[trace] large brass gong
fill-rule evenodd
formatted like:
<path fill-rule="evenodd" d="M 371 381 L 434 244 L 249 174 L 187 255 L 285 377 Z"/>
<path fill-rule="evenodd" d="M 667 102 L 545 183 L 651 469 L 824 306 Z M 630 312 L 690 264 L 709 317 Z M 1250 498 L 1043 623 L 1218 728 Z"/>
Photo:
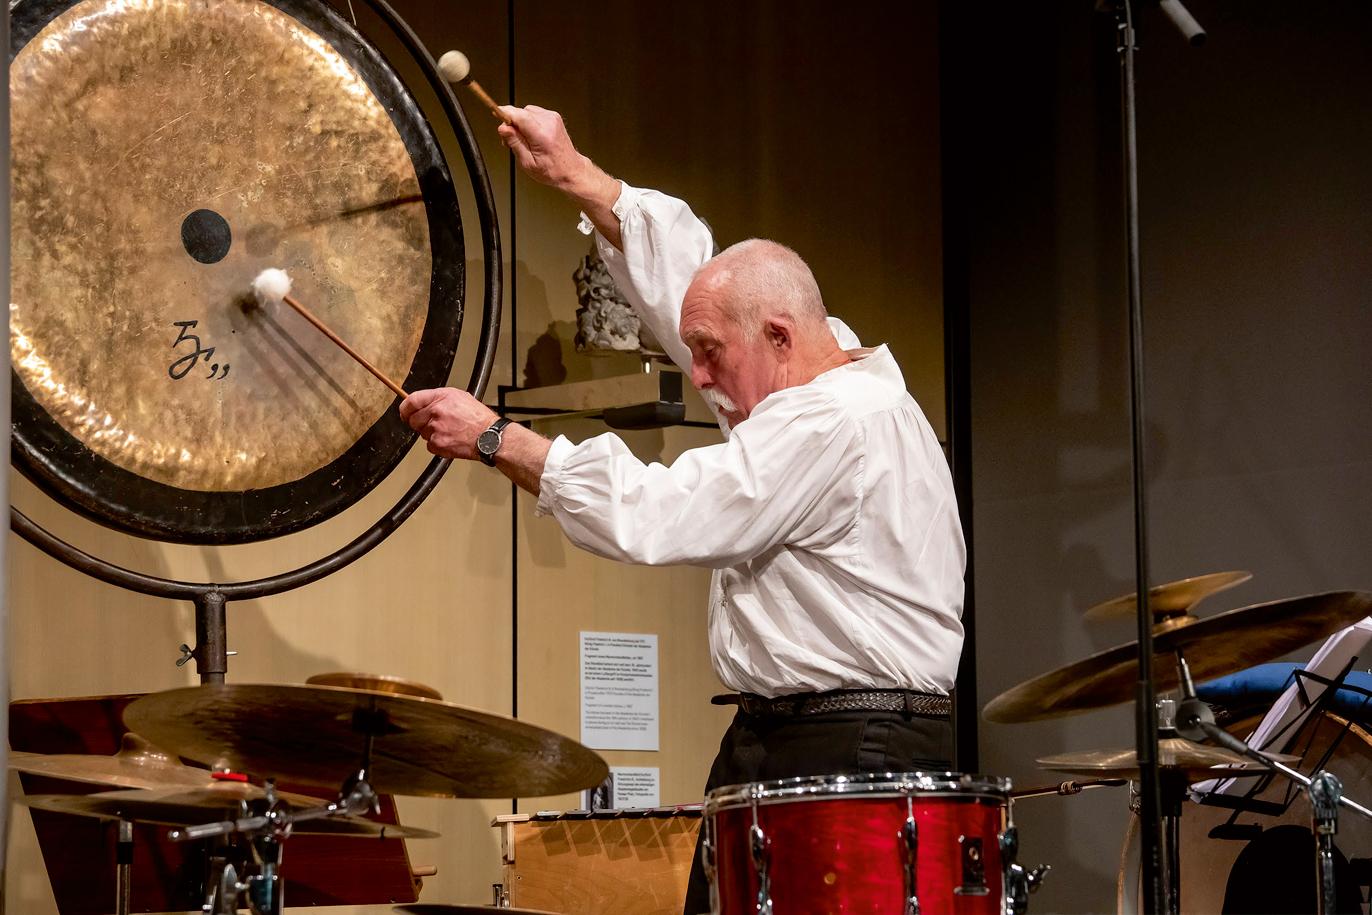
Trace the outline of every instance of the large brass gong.
<path fill-rule="evenodd" d="M 374 364 L 411 390 L 444 384 L 451 367 L 462 317 L 464 253 L 456 195 L 445 161 L 417 104 L 382 56 L 323 0 L 23 0 L 12 13 L 12 345 L 15 461 L 47 491 L 102 523 L 142 535 L 188 542 L 240 542 L 282 534 L 328 518 L 359 498 L 397 463 L 414 439 L 397 415 L 394 396 L 293 312 L 245 309 L 250 281 L 265 267 L 282 267 L 292 275 L 295 294 Z"/>

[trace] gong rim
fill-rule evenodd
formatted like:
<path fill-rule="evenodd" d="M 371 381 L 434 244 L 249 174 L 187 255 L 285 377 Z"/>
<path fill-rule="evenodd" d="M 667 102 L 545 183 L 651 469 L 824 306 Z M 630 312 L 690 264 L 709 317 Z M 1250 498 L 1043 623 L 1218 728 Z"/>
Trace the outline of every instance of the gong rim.
<path fill-rule="evenodd" d="M 179 488 L 134 473 L 93 452 L 40 405 L 16 371 L 12 370 L 14 464 L 37 486 L 61 504 L 106 527 L 145 538 L 193 544 L 247 543 L 292 533 L 334 517 L 361 499 L 401 462 L 418 436 L 400 420 L 393 404 L 340 455 L 318 469 L 292 481 L 258 489 L 211 491 Z M 256 0 L 280 11 L 325 40 L 350 65 L 387 112 L 412 163 L 425 210 L 432 264 L 424 328 L 403 385 L 408 391 L 446 384 L 456 355 L 465 306 L 465 248 L 457 190 L 442 150 L 414 96 L 381 52 L 327 4 L 313 0 Z M 90 0 L 22 0 L 11 13 L 10 61 L 57 16 Z"/>

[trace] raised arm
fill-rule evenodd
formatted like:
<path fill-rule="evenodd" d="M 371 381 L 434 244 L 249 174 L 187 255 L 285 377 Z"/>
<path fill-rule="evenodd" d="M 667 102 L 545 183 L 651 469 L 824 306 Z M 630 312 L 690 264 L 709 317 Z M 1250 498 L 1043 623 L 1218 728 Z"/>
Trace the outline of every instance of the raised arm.
<path fill-rule="evenodd" d="M 708 228 L 683 201 L 658 192 L 636 189 L 608 175 L 575 148 L 558 113 L 535 106 L 503 107 L 513 122 L 498 129 L 521 169 L 536 180 L 564 192 L 583 212 L 596 229 L 598 249 L 619 289 L 671 358 L 685 373 L 690 371 L 690 352 L 678 336 L 681 301 L 696 270 L 713 254 L 714 243 Z"/>

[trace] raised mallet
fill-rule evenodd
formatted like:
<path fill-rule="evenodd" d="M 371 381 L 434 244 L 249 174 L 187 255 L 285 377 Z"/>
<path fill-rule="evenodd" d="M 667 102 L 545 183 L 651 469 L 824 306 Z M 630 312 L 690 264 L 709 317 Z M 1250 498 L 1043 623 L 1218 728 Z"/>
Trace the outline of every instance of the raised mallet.
<path fill-rule="evenodd" d="M 471 76 L 470 62 L 465 54 L 456 50 L 449 50 L 439 58 L 438 67 L 444 79 L 455 86 L 465 85 L 495 117 L 507 124 L 511 124 L 512 120 Z"/>
<path fill-rule="evenodd" d="M 328 338 L 402 399 L 409 396 L 406 391 L 352 348 L 311 312 L 290 294 L 291 282 L 289 275 L 283 270 L 276 268 L 269 268 L 259 273 L 252 283 L 253 296 L 258 306 L 267 310 L 284 301 Z"/>

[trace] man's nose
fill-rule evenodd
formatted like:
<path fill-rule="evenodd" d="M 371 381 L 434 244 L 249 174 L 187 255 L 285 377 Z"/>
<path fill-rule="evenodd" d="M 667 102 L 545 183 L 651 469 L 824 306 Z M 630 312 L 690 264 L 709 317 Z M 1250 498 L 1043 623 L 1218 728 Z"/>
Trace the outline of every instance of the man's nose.
<path fill-rule="evenodd" d="M 713 382 L 708 370 L 693 363 L 691 369 L 691 379 L 692 383 L 698 390 L 702 390 Z"/>

